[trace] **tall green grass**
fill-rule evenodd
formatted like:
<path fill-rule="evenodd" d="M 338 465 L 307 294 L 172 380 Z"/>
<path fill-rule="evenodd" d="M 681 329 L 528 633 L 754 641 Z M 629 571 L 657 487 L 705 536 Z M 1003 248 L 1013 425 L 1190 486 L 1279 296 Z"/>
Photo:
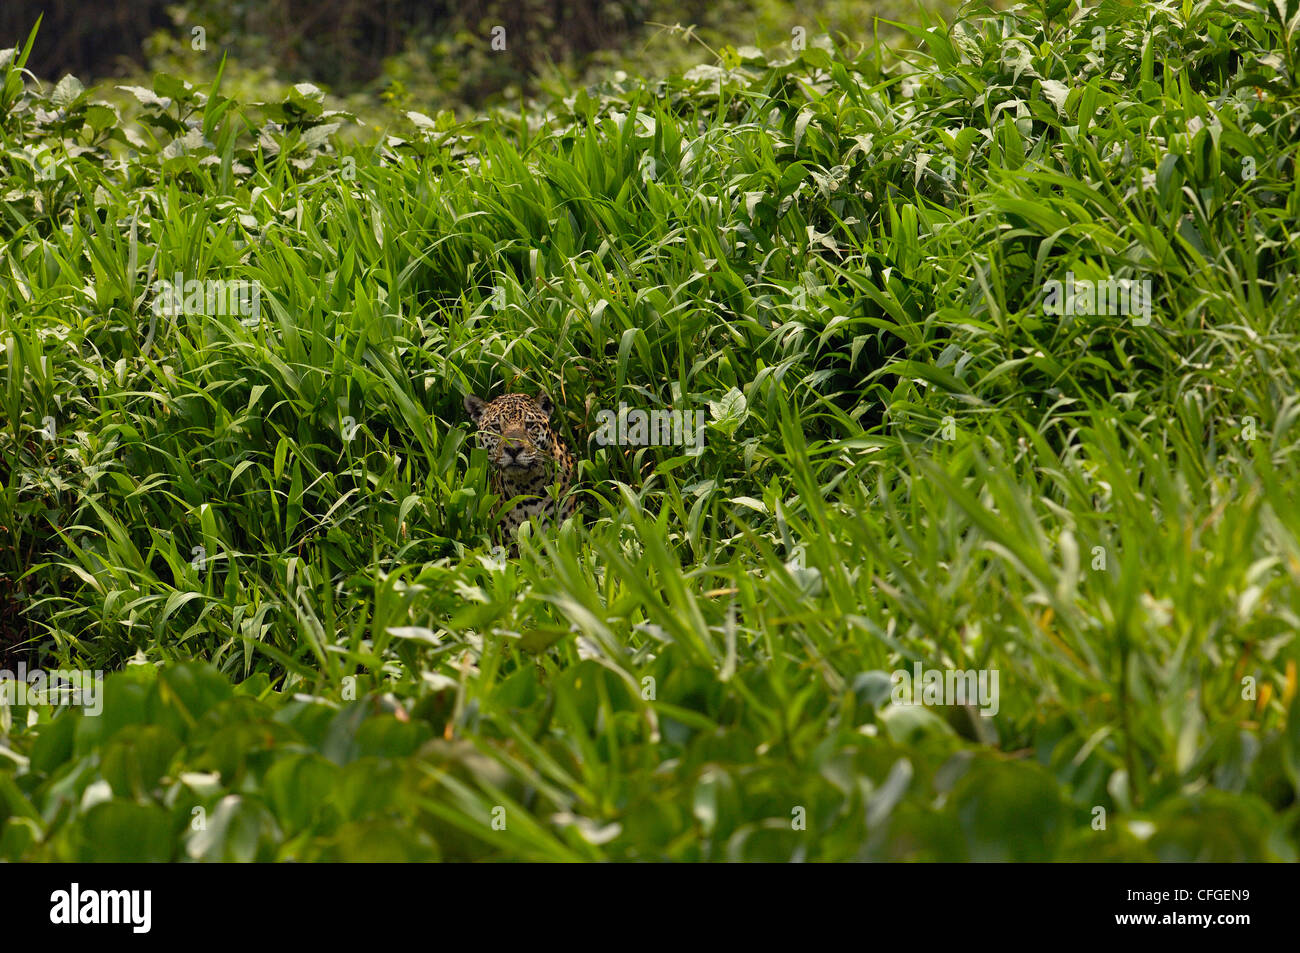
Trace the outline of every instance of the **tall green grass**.
<path fill-rule="evenodd" d="M 654 86 L 631 80 L 463 124 L 413 114 L 390 134 L 341 145 L 319 91 L 305 85 L 258 109 L 159 75 L 131 132 L 75 82 L 41 92 L 21 73 L 25 50 L 2 61 L 0 163 L 9 193 L 0 214 L 0 571 L 19 613 L 3 634 L 11 661 L 112 670 L 102 717 L 44 706 L 0 708 L 0 856 L 30 859 L 1296 859 L 1300 746 L 1295 673 L 1300 541 L 1297 493 L 1297 18 L 1284 4 L 1104 4 L 1080 10 L 1052 4 L 911 27 L 916 49 L 807 47 L 779 63 L 747 52 Z M 557 400 L 557 428 L 580 454 L 586 524 L 530 534 L 516 562 L 490 552 L 487 461 L 473 445 L 461 398 L 544 388 Z M 711 410 L 704 451 L 599 445 L 595 412 L 619 406 Z M 924 668 L 998 671 L 999 712 L 892 704 L 890 672 Z M 1066 277 L 1150 280 L 1153 316 L 1045 314 L 1044 285 Z M 174 275 L 259 283 L 260 315 L 154 315 L 154 282 Z"/>

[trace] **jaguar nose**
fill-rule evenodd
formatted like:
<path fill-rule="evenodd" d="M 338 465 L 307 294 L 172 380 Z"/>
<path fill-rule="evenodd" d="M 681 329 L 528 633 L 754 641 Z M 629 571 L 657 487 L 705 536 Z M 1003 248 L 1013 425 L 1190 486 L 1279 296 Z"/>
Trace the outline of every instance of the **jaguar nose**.
<path fill-rule="evenodd" d="M 502 462 L 506 465 L 518 462 L 519 458 L 528 450 L 529 442 L 524 434 L 507 434 L 502 437 L 500 446 Z"/>

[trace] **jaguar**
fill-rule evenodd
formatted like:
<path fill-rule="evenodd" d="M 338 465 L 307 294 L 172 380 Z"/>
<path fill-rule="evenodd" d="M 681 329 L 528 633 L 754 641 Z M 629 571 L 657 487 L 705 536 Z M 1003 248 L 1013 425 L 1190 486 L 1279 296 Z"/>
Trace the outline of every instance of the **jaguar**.
<path fill-rule="evenodd" d="M 553 429 L 554 404 L 548 394 L 540 391 L 535 398 L 519 393 L 507 394 L 487 402 L 471 394 L 465 397 L 464 406 L 472 422 L 477 426 L 479 443 L 486 452 L 492 469 L 489 487 L 507 509 L 499 514 L 496 535 L 499 542 L 509 541 L 524 522 L 532 518 L 542 525 L 558 524 L 576 512 L 577 497 L 573 492 L 575 469 L 574 457 Z M 512 544 L 511 555 L 517 554 L 517 548 Z"/>

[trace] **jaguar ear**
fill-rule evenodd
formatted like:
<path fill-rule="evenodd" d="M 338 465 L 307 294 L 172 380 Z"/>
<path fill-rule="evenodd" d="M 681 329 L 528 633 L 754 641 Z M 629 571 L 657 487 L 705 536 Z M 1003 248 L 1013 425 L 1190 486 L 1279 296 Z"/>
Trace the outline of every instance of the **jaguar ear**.
<path fill-rule="evenodd" d="M 472 394 L 467 394 L 464 399 L 464 406 L 472 421 L 476 423 L 480 421 L 487 406 L 485 402 Z"/>
<path fill-rule="evenodd" d="M 534 401 L 538 408 L 549 418 L 553 415 L 554 405 L 548 394 L 544 391 L 539 391 Z"/>

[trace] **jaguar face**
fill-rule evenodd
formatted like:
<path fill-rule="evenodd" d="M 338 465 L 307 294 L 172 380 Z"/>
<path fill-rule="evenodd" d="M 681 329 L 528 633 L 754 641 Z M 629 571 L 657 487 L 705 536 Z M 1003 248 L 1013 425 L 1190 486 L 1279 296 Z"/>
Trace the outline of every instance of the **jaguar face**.
<path fill-rule="evenodd" d="M 471 395 L 465 397 L 465 408 L 478 428 L 479 445 L 487 452 L 490 462 L 505 475 L 518 476 L 549 467 L 555 438 L 550 423 L 554 407 L 548 395 L 540 392 L 535 399 L 522 394 L 510 394 L 499 397 L 489 403 Z"/>

